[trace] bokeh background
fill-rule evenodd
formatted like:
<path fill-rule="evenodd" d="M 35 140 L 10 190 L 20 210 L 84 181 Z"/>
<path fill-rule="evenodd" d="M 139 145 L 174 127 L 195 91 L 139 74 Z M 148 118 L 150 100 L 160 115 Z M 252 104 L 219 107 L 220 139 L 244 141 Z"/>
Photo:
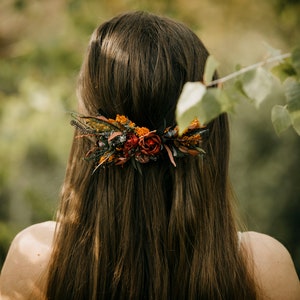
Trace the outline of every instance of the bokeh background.
<path fill-rule="evenodd" d="M 70 117 L 68 112 L 76 110 L 76 98 L 75 87 L 80 64 L 91 33 L 98 24 L 121 12 L 140 9 L 169 16 L 185 23 L 197 33 L 209 50 L 221 64 L 218 72 L 223 76 L 234 71 L 237 64 L 245 66 L 264 59 L 270 45 L 287 53 L 300 42 L 300 1 L 293 0 L 139 0 L 1 0 L 0 5 L 0 269 L 13 236 L 26 226 L 53 218 L 58 201 L 73 132 L 69 123 Z M 230 115 L 232 131 L 231 174 L 240 214 L 248 229 L 259 231 L 272 235 L 285 244 L 294 260 L 299 275 L 300 268 L 300 137 L 291 129 L 278 138 L 274 132 L 270 118 L 270 108 L 274 104 L 271 98 L 258 110 L 248 103 L 239 104 L 235 114 Z"/>

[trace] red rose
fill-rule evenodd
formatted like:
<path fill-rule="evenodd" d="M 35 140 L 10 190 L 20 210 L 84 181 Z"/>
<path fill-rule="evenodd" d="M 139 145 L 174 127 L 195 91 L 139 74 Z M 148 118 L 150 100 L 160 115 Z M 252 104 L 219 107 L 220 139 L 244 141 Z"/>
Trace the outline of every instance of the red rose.
<path fill-rule="evenodd" d="M 140 151 L 141 153 L 149 156 L 153 156 L 159 153 L 161 149 L 161 138 L 156 134 L 152 132 L 150 132 L 150 133 L 141 137 L 140 136 L 139 143 Z"/>
<path fill-rule="evenodd" d="M 131 133 L 127 135 L 127 139 L 125 143 L 124 142 L 124 146 L 123 150 L 126 158 L 127 157 L 130 156 L 134 150 L 138 145 L 139 141 L 139 139 L 135 134 Z"/>

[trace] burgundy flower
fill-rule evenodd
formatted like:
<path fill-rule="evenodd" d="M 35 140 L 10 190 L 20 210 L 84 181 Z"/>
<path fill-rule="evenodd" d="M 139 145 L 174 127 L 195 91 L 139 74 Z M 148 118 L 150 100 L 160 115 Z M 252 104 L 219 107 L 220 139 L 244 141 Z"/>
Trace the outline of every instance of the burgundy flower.
<path fill-rule="evenodd" d="M 134 150 L 138 145 L 139 143 L 139 139 L 135 134 L 131 133 L 127 135 L 127 139 L 124 145 L 123 152 L 124 150 L 125 157 L 127 157 L 131 155 Z"/>
<path fill-rule="evenodd" d="M 152 132 L 150 132 L 150 133 L 141 137 L 140 136 L 139 143 L 140 151 L 141 153 L 149 156 L 153 156 L 159 153 L 161 149 L 161 143 L 162 145 L 161 139 L 158 135 Z"/>

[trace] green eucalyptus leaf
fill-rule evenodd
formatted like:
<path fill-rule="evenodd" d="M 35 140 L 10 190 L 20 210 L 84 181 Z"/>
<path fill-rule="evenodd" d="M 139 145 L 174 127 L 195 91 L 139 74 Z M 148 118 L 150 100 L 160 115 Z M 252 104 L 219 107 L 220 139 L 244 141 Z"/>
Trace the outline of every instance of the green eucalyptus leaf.
<path fill-rule="evenodd" d="M 248 72 L 247 72 L 241 76 L 241 81 L 243 89 L 246 95 L 253 101 L 255 106 L 258 108 L 260 105 L 267 97 L 271 92 L 273 87 L 274 82 L 273 84 L 274 79 L 271 74 L 263 68 L 259 67 L 255 69 Z"/>
<path fill-rule="evenodd" d="M 185 128 L 187 128 L 192 120 L 197 117 L 201 123 L 201 118 L 199 118 L 199 113 L 198 109 L 199 103 L 202 99 L 207 90 L 205 85 L 200 82 L 187 82 L 184 86 L 178 101 L 176 109 L 176 118 L 179 129 L 179 133 L 183 132 Z"/>
<path fill-rule="evenodd" d="M 300 135 L 300 82 L 290 78 L 290 79 L 286 80 L 285 84 L 284 84 L 287 103 L 287 108 L 290 114 L 291 120 L 292 120 L 292 124 L 298 135 Z"/>
<path fill-rule="evenodd" d="M 234 95 L 238 95 L 239 99 L 240 100 L 251 101 L 252 99 L 251 100 L 245 92 L 243 88 L 243 84 L 241 80 L 239 79 L 237 79 L 232 86 L 232 89 L 236 90 L 235 91 Z"/>
<path fill-rule="evenodd" d="M 277 105 L 276 105 L 272 108 L 271 115 L 271 119 L 276 133 L 279 135 L 284 131 L 289 128 L 292 124 L 292 123 L 289 112 L 285 106 Z"/>
<path fill-rule="evenodd" d="M 211 82 L 218 66 L 219 66 L 219 62 L 215 60 L 215 58 L 211 55 L 207 58 L 204 71 L 204 77 L 203 75 L 204 81 L 204 83 L 207 84 Z"/>
<path fill-rule="evenodd" d="M 220 103 L 221 102 L 219 98 L 220 97 L 221 89 L 217 88 L 211 88 L 207 90 L 207 91 L 200 102 L 198 104 L 198 112 L 201 117 L 202 118 L 197 118 L 199 119 L 201 123 L 206 124 L 217 116 L 222 113 L 222 107 Z"/>
<path fill-rule="evenodd" d="M 287 78 L 291 77 L 296 76 L 296 72 L 294 67 L 292 66 L 291 61 L 290 59 L 286 59 L 279 64 L 272 68 L 271 71 L 275 76 L 279 78 L 281 82 L 284 82 Z"/>
<path fill-rule="evenodd" d="M 286 99 L 288 107 L 288 111 L 291 113 L 295 112 L 300 111 L 300 82 L 290 78 L 291 79 L 286 80 L 284 84 L 285 92 Z"/>
<path fill-rule="evenodd" d="M 294 49 L 292 53 L 291 58 L 292 64 L 295 70 L 296 71 L 298 76 L 300 77 L 300 47 L 298 47 Z"/>
<path fill-rule="evenodd" d="M 231 88 L 227 89 L 213 88 L 209 88 L 204 95 L 202 99 L 198 104 L 199 119 L 202 123 L 206 124 L 221 114 L 226 112 L 230 112 L 234 111 L 235 104 L 239 101 L 239 97 L 237 92 Z"/>
<path fill-rule="evenodd" d="M 225 86 L 223 89 L 223 93 L 225 93 L 230 102 L 231 103 L 227 103 L 226 110 L 223 111 L 230 112 L 234 112 L 235 110 L 235 106 L 239 103 L 247 98 L 247 96 L 245 96 L 245 94 L 238 81 L 235 82 L 235 83 L 228 86 Z M 223 105 L 223 108 L 225 108 L 225 102 Z"/>
<path fill-rule="evenodd" d="M 294 128 L 298 135 L 300 135 L 300 111 L 296 111 L 298 112 L 293 112 L 293 113 L 289 115 L 291 115 L 293 128 Z"/>
<path fill-rule="evenodd" d="M 234 111 L 235 105 L 243 99 L 249 100 L 258 108 L 263 101 L 270 99 L 281 102 L 285 97 L 287 102 L 286 106 L 276 105 L 272 110 L 272 120 L 275 130 L 279 134 L 292 125 L 300 136 L 300 84 L 298 75 L 300 63 L 300 50 L 296 49 L 290 58 L 288 54 L 282 55 L 281 59 L 276 57 L 277 52 L 274 50 L 275 59 L 269 62 L 279 60 L 281 62 L 271 70 L 280 80 L 274 77 L 271 72 L 262 67 L 263 62 L 242 69 L 219 80 L 221 83 L 234 79 L 234 84 L 225 84 L 222 89 L 215 87 L 207 89 L 205 85 L 200 82 L 190 82 L 185 85 L 177 105 L 176 114 L 177 121 L 180 133 L 187 127 L 194 118 L 197 118 L 202 124 L 206 124 L 224 112 L 230 112 Z M 209 57 L 207 61 L 205 69 L 204 81 L 207 85 L 211 81 L 218 65 L 213 57 Z"/>

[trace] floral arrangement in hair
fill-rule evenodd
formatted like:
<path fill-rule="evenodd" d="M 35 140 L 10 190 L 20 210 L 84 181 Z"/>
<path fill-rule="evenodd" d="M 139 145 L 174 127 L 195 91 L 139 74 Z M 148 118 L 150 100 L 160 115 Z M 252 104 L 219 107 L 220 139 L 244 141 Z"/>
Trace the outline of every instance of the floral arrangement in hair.
<path fill-rule="evenodd" d="M 81 133 L 77 138 L 89 138 L 93 140 L 94 144 L 92 148 L 86 153 L 86 159 L 95 161 L 96 166 L 94 171 L 101 167 L 112 165 L 124 165 L 127 161 L 132 161 L 136 167 L 137 162 L 143 164 L 152 161 L 156 161 L 162 156 L 163 152 L 166 152 L 172 164 L 176 167 L 174 157 L 182 157 L 190 155 L 194 156 L 204 154 L 204 150 L 201 148 L 203 136 L 209 130 L 204 126 L 195 118 L 186 129 L 180 134 L 177 126 L 172 126 L 165 129 L 161 133 L 155 130 L 151 131 L 145 127 L 140 127 L 123 115 L 117 115 L 115 119 L 109 119 L 101 115 L 97 116 L 85 116 L 73 113 L 72 118 L 71 125 L 75 126 Z"/>

